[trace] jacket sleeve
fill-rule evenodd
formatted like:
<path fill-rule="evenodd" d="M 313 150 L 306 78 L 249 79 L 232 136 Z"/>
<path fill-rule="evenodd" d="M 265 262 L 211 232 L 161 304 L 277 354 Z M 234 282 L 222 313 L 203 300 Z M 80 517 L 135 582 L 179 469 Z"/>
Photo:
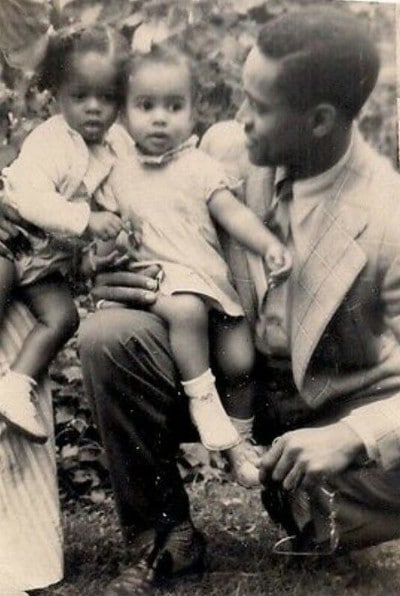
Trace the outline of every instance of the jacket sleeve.
<path fill-rule="evenodd" d="M 343 419 L 363 440 L 369 457 L 386 470 L 400 468 L 400 392 L 391 397 L 354 409 L 350 415 Z M 383 313 L 384 333 L 392 333 L 400 343 L 400 215 L 399 200 L 396 196 L 393 208 L 387 218 L 386 230 L 380 246 L 380 277 L 381 283 L 380 294 Z M 400 358 L 398 364 L 397 376 L 400 377 Z"/>
<path fill-rule="evenodd" d="M 11 166 L 4 171 L 5 197 L 5 202 L 14 207 L 22 218 L 47 232 L 63 236 L 80 236 L 85 230 L 88 224 L 90 212 L 90 208 L 86 201 L 69 201 L 58 191 L 57 182 L 61 178 L 63 165 L 68 168 L 67 156 L 61 155 L 59 147 L 36 129 L 26 140 L 18 157 Z"/>

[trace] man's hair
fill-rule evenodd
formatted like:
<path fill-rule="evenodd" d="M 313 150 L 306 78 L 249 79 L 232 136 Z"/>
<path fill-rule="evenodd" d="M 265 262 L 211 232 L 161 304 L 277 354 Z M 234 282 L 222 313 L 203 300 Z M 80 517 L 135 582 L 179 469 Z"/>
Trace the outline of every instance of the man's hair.
<path fill-rule="evenodd" d="M 186 67 L 190 80 L 190 86 L 192 101 L 195 102 L 198 92 L 198 79 L 195 71 L 195 67 L 193 62 L 188 54 L 177 42 L 163 41 L 163 42 L 152 44 L 150 50 L 147 52 L 134 51 L 130 57 L 125 67 L 126 77 L 125 87 L 128 88 L 129 79 L 142 67 L 147 64 L 160 64 Z"/>
<path fill-rule="evenodd" d="M 111 27 L 98 25 L 91 27 L 85 27 L 73 25 L 60 30 L 51 37 L 47 53 L 39 69 L 38 78 L 38 85 L 40 89 L 48 89 L 55 94 L 69 75 L 73 58 L 77 55 L 91 52 L 95 52 L 110 57 L 116 67 L 117 77 L 116 85 L 119 94 L 118 101 L 122 103 L 125 91 L 124 86 L 124 76 L 125 66 L 129 53 L 129 47 L 125 39 Z"/>
<path fill-rule="evenodd" d="M 378 52 L 367 31 L 357 18 L 346 10 L 324 6 L 315 6 L 290 12 L 267 23 L 260 31 L 257 42 L 257 46 L 264 56 L 281 61 L 281 68 L 277 78 L 277 86 L 292 107 L 301 111 L 323 102 L 333 105 L 348 120 L 354 120 L 376 84 L 380 62 Z"/>

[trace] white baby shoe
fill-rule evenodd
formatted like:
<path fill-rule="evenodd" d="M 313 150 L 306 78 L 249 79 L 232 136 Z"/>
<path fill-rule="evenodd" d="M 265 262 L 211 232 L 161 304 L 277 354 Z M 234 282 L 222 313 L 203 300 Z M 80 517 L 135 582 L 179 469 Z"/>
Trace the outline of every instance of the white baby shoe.
<path fill-rule="evenodd" d="M 260 461 L 261 455 L 260 447 L 256 446 L 249 439 L 244 439 L 239 444 L 234 446 L 226 451 L 226 454 L 231 464 L 233 473 L 238 483 L 246 488 L 251 488 L 260 485 L 259 474 L 259 470 L 258 465 Z"/>
<path fill-rule="evenodd" d="M 45 428 L 39 417 L 37 409 L 34 403 L 34 398 L 33 394 L 36 383 L 33 379 L 25 375 L 9 370 L 0 380 L 0 418 L 12 426 L 25 435 L 33 442 L 42 443 L 46 443 L 48 436 Z"/>
<path fill-rule="evenodd" d="M 192 421 L 198 430 L 202 444 L 209 450 L 225 450 L 237 445 L 240 440 L 239 434 L 231 422 L 223 407 L 216 391 L 211 390 L 200 397 L 189 397 L 189 409 Z"/>

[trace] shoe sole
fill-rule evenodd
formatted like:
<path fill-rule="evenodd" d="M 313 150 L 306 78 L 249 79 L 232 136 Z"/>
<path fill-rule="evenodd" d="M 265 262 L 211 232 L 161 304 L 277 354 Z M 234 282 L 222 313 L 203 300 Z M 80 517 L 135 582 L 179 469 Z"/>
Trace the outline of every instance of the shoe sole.
<path fill-rule="evenodd" d="M 33 434 L 28 431 L 23 427 L 12 421 L 4 415 L 0 413 L 0 420 L 18 432 L 18 433 L 23 435 L 32 442 L 40 444 L 44 444 L 48 441 L 48 436 L 42 436 Z"/>

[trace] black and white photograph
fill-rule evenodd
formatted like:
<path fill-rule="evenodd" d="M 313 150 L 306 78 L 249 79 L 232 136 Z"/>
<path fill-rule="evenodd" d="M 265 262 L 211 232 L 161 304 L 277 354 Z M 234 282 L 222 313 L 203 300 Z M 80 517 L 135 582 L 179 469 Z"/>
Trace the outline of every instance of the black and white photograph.
<path fill-rule="evenodd" d="M 400 2 L 357 0 L 0 0 L 0 596 L 394 596 L 400 593 L 400 170 L 399 133 L 400 95 Z"/>

